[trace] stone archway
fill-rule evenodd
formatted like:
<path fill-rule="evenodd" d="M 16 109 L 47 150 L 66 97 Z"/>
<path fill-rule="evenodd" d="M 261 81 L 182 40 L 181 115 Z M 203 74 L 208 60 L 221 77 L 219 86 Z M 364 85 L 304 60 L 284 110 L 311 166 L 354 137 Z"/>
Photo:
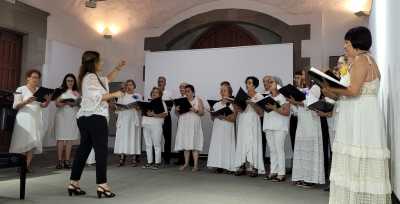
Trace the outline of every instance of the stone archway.
<path fill-rule="evenodd" d="M 310 66 L 310 58 L 301 58 L 301 40 L 310 40 L 310 31 L 311 27 L 309 24 L 305 25 L 289 25 L 282 21 L 274 17 L 267 14 L 255 11 L 243 9 L 218 9 L 196 15 L 175 25 L 158 37 L 153 37 L 145 38 L 145 42 L 144 49 L 152 51 L 162 51 L 171 50 L 170 47 L 180 38 L 202 27 L 225 22 L 231 22 L 251 24 L 252 25 L 267 29 L 275 33 L 281 37 L 281 43 L 293 43 L 294 46 L 293 55 L 294 64 L 293 71 L 299 70 L 306 66 Z"/>

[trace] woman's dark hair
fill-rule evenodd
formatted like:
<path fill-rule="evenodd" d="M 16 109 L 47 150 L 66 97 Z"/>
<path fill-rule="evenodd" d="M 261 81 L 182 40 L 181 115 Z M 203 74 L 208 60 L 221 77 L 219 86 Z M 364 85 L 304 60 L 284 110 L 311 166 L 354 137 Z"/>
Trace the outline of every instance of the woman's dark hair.
<path fill-rule="evenodd" d="M 31 69 L 25 72 L 27 73 L 25 74 L 26 78 L 28 78 L 32 76 L 32 74 L 36 73 L 39 77 L 40 79 L 41 77 L 42 76 L 40 71 L 35 69 Z"/>
<path fill-rule="evenodd" d="M 127 81 L 126 79 L 125 85 L 129 83 L 132 83 L 134 87 L 135 90 L 136 88 L 136 84 L 133 79 L 128 79 Z"/>
<path fill-rule="evenodd" d="M 231 86 L 230 83 L 231 82 L 226 81 L 222 81 L 220 84 L 220 86 Z"/>
<path fill-rule="evenodd" d="M 294 74 L 295 75 L 303 75 L 303 71 L 301 70 L 297 70 L 299 71 L 295 71 Z"/>
<path fill-rule="evenodd" d="M 188 85 L 185 86 L 185 89 L 189 88 L 193 93 L 193 96 L 195 94 L 195 90 L 193 85 L 188 84 Z"/>
<path fill-rule="evenodd" d="M 252 76 L 250 76 L 246 78 L 245 82 L 246 84 L 248 80 L 252 80 L 254 86 L 256 89 L 259 85 L 259 81 L 256 77 Z"/>
<path fill-rule="evenodd" d="M 82 60 L 79 75 L 78 77 L 79 81 L 79 87 L 81 90 L 82 86 L 81 87 L 84 76 L 88 73 L 96 73 L 96 64 L 100 62 L 100 55 L 98 52 L 94 51 L 85 51 L 82 56 Z"/>
<path fill-rule="evenodd" d="M 346 34 L 344 38 L 344 39 L 351 42 L 353 48 L 354 48 L 367 51 L 371 48 L 372 44 L 372 38 L 371 33 L 369 29 L 365 27 L 357 27 L 350 29 Z"/>
<path fill-rule="evenodd" d="M 78 91 L 78 86 L 76 78 L 74 75 L 75 74 L 69 73 L 66 75 L 65 76 L 62 83 L 61 88 L 64 92 L 68 90 L 67 82 L 67 78 L 73 78 L 74 82 L 74 84 L 72 88 L 72 90 L 77 91 Z"/>
<path fill-rule="evenodd" d="M 226 85 L 227 89 L 228 89 L 229 97 L 233 97 L 233 90 L 231 86 L 229 85 L 230 86 Z M 222 85 L 221 84 L 221 86 L 222 86 Z"/>

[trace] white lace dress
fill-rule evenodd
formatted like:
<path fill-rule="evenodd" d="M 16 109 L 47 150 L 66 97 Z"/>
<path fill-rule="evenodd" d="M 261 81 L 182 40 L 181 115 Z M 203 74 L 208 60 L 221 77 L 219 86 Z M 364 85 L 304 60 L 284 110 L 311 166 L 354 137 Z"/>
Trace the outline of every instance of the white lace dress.
<path fill-rule="evenodd" d="M 330 188 L 330 204 L 387 204 L 391 203 L 391 187 L 389 177 L 389 169 L 388 164 L 390 153 L 387 147 L 387 138 L 385 132 L 383 114 L 380 109 L 377 95 L 380 81 L 377 79 L 370 82 L 365 82 L 361 90 L 361 95 L 357 97 L 353 97 L 343 98 L 339 104 L 338 111 L 336 129 L 336 134 L 333 146 L 333 158 L 330 179 L 331 183 Z"/>
<path fill-rule="evenodd" d="M 315 112 L 310 110 L 306 107 L 297 107 L 298 122 L 295 140 L 293 162 L 292 181 L 302 181 L 317 184 L 324 184 L 325 182 L 324 164 L 323 145 L 320 118 Z M 307 106 L 319 100 L 320 94 L 321 94 L 320 89 L 317 85 L 311 87 L 310 91 L 307 91 L 306 98 L 304 102 L 305 106 Z"/>

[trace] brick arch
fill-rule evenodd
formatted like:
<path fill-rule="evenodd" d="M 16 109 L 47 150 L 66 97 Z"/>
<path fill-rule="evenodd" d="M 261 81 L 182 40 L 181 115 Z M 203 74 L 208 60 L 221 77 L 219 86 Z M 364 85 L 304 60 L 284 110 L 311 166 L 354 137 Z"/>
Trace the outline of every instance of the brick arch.
<path fill-rule="evenodd" d="M 310 40 L 310 25 L 289 25 L 277 18 L 261 12 L 244 9 L 218 9 L 196 15 L 180 22 L 169 29 L 160 36 L 158 37 L 153 37 L 145 38 L 145 45 L 143 49 L 153 51 L 163 51 L 170 50 L 169 48 L 180 38 L 198 29 L 203 27 L 226 22 L 246 23 L 270 30 L 280 36 L 282 40 L 282 43 L 293 43 L 294 47 L 293 56 L 294 63 L 293 71 L 298 70 L 310 65 L 310 58 L 301 58 L 301 40 Z"/>

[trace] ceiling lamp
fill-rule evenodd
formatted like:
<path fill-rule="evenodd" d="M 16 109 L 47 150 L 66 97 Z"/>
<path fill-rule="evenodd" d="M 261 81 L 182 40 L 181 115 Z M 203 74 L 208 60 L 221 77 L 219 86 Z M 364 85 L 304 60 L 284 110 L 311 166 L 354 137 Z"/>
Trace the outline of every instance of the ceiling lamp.
<path fill-rule="evenodd" d="M 104 0 L 88 0 L 85 2 L 85 6 L 89 8 L 96 8 L 97 6 L 97 2 L 102 1 L 106 1 Z"/>

